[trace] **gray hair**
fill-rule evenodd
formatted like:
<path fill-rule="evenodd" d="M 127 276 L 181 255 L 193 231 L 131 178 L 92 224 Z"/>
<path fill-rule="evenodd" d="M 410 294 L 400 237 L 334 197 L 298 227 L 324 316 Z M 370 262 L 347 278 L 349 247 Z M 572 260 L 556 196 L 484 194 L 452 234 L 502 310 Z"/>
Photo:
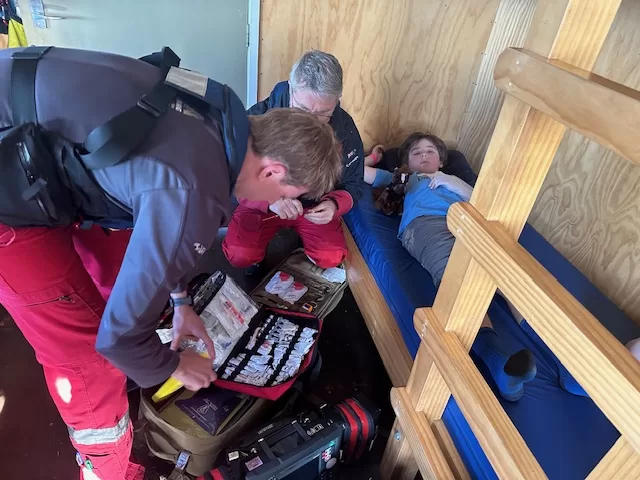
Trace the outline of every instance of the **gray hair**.
<path fill-rule="evenodd" d="M 342 93 L 343 72 L 340 64 L 336 57 L 331 54 L 316 50 L 310 50 L 302 55 L 298 61 L 293 66 L 290 74 L 289 83 L 292 89 L 302 89 L 307 90 L 319 96 L 324 97 L 331 96 L 340 97 Z"/>

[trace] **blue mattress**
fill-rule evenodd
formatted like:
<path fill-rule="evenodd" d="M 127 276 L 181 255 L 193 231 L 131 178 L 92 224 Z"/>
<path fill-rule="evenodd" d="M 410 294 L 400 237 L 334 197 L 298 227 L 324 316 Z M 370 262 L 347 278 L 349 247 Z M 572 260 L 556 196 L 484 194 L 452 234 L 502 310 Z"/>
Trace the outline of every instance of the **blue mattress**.
<path fill-rule="evenodd" d="M 502 298 L 496 296 L 488 313 L 507 351 L 514 352 L 522 348 L 529 348 L 536 356 L 538 371 L 536 378 L 526 385 L 524 398 L 513 403 L 501 400 L 501 404 L 550 479 L 584 479 L 618 438 L 619 434 L 590 399 L 573 395 L 564 391 L 559 384 L 559 369 L 563 368 L 552 353 L 526 322 L 520 325 L 515 322 Z M 399 326 L 408 349 L 414 357 L 419 345 L 419 338 L 413 326 L 413 313 L 416 308 L 433 305 L 436 290 L 428 273 L 406 252 L 397 238 L 399 217 L 388 217 L 375 210 L 369 188 L 360 203 L 344 218 Z M 526 225 L 519 242 L 541 263 L 620 340 L 625 342 L 640 335 L 640 328 L 627 317 L 531 227 Z M 475 478 L 497 478 L 455 401 L 452 397 L 444 413 L 443 418 L 471 476 Z M 482 363 L 474 359 L 491 386 L 492 382 Z"/>

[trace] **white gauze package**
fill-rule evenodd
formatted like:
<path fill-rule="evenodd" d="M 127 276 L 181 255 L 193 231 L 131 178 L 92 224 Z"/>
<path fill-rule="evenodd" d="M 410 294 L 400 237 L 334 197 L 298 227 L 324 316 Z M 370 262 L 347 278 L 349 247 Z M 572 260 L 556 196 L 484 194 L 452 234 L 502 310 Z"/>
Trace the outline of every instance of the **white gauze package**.
<path fill-rule="evenodd" d="M 213 340 L 216 357 L 213 363 L 213 368 L 217 369 L 222 365 L 244 333 L 248 328 L 250 321 L 258 311 L 258 307 L 250 298 L 228 275 L 225 282 L 200 315 L 205 325 L 209 337 Z M 194 347 L 201 352 L 207 351 L 202 340 L 194 341 L 188 340 L 181 343 L 183 347 Z"/>
<path fill-rule="evenodd" d="M 275 295 L 279 295 L 283 293 L 293 284 L 295 280 L 293 276 L 285 272 L 278 271 L 274 275 L 270 280 L 265 287 L 265 291 L 271 294 Z"/>

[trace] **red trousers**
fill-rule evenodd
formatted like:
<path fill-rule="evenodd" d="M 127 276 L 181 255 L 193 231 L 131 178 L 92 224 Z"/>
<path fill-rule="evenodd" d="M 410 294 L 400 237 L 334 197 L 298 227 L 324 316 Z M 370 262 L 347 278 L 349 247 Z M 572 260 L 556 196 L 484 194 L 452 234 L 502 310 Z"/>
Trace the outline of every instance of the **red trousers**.
<path fill-rule="evenodd" d="M 56 228 L 11 228 L 0 224 L 0 299 L 34 350 L 37 360 L 41 363 L 49 392 L 69 430 L 70 438 L 78 453 L 76 460 L 81 467 L 81 478 L 88 480 L 142 480 L 144 472 L 143 468 L 129 462 L 133 436 L 126 393 L 126 377 L 95 351 L 96 336 L 106 302 L 118 273 L 130 235 L 128 231 L 110 232 L 109 236 L 99 227 L 83 231 L 74 227 Z"/>
<path fill-rule="evenodd" d="M 335 267 L 343 261 L 347 254 L 347 249 L 340 219 L 336 218 L 326 225 L 317 225 L 307 220 L 302 216 L 295 220 L 282 220 L 271 212 L 266 213 L 258 210 L 239 205 L 235 211 L 228 227 L 228 231 L 223 243 L 223 250 L 230 263 L 236 267 L 245 268 L 262 261 L 266 253 L 267 245 L 281 228 L 290 228 L 296 231 L 302 239 L 305 252 L 319 267 L 325 268 Z"/>

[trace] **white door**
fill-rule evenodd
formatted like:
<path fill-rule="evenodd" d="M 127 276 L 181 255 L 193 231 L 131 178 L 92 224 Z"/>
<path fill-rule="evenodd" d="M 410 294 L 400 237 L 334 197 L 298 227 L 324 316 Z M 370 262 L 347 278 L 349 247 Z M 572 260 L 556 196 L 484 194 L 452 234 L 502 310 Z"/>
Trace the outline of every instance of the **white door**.
<path fill-rule="evenodd" d="M 220 82 L 230 85 L 243 101 L 247 101 L 248 10 L 249 0 L 184 0 L 180 2 L 173 0 L 52 0 L 43 2 L 45 14 L 48 18 L 46 29 L 36 28 L 31 18 L 29 0 L 18 0 L 29 44 L 59 46 L 104 51 L 138 57 L 160 50 L 164 46 L 170 46 L 182 60 L 181 66 L 201 73 Z"/>

